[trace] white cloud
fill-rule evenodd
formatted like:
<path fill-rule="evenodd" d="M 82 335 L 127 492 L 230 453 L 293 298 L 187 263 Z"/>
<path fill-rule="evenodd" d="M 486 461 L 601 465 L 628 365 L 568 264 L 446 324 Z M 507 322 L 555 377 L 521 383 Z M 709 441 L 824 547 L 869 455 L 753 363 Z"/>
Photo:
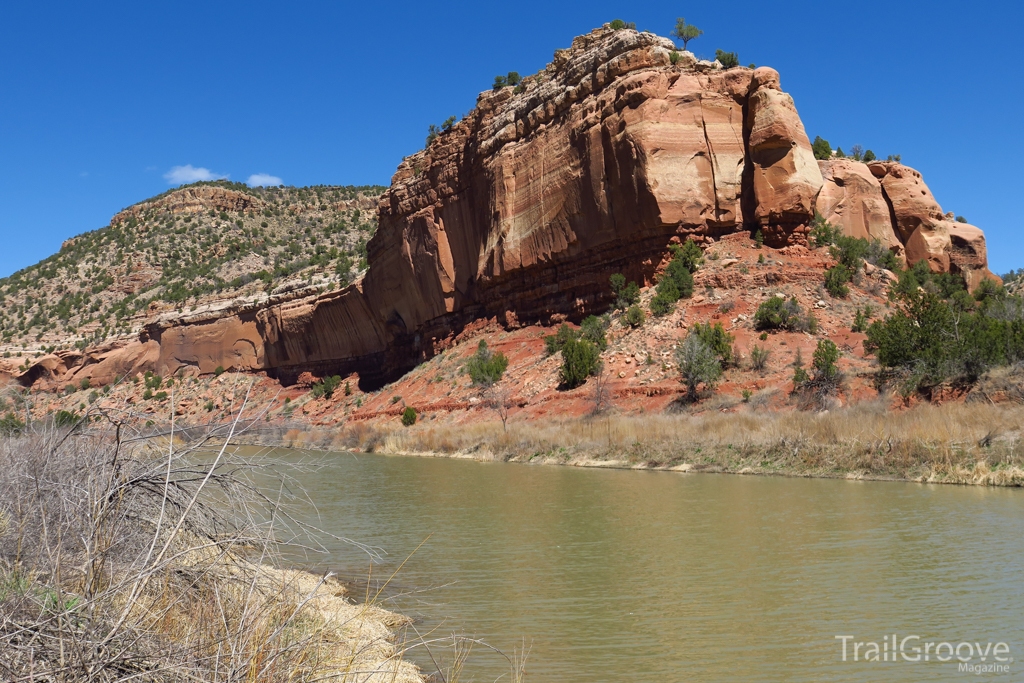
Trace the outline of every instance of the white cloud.
<path fill-rule="evenodd" d="M 258 173 L 249 176 L 246 184 L 252 187 L 263 186 L 276 186 L 283 185 L 282 178 L 263 173 Z"/>
<path fill-rule="evenodd" d="M 191 164 L 182 166 L 174 166 L 168 172 L 164 174 L 164 178 L 172 185 L 177 185 L 201 181 L 205 181 L 225 179 L 229 176 L 215 173 L 206 168 L 202 167 L 195 168 Z"/>

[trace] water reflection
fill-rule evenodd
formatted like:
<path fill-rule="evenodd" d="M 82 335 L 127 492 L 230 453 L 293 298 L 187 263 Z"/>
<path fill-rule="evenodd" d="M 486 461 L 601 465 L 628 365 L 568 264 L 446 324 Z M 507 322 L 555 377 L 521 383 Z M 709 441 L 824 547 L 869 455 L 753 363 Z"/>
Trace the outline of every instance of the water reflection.
<path fill-rule="evenodd" d="M 374 570 L 377 577 L 389 574 L 425 539 L 389 589 L 394 609 L 418 618 L 420 631 L 437 626 L 474 635 L 510 652 L 525 637 L 532 642 L 528 681 L 876 681 L 957 680 L 953 664 L 841 663 L 837 633 L 877 641 L 889 634 L 916 634 L 936 640 L 1007 641 L 1019 655 L 1024 624 L 1024 495 L 1021 491 L 883 483 L 576 469 L 463 461 L 336 454 L 325 469 L 302 479 L 326 529 L 386 549 L 388 555 Z M 366 555 L 337 542 L 327 563 L 352 576 L 366 575 Z M 503 661 L 482 656 L 473 665 L 474 680 L 490 682 L 506 671 Z"/>

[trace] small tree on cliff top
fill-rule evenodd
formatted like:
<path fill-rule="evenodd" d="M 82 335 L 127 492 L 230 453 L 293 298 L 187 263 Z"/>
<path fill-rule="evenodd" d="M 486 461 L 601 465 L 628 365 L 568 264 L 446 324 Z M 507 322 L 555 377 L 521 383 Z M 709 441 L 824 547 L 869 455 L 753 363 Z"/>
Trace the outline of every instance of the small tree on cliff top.
<path fill-rule="evenodd" d="M 675 28 L 672 35 L 682 41 L 684 50 L 686 50 L 689 41 L 702 35 L 703 31 L 691 24 L 688 24 L 684 18 L 680 17 L 677 21 Z"/>

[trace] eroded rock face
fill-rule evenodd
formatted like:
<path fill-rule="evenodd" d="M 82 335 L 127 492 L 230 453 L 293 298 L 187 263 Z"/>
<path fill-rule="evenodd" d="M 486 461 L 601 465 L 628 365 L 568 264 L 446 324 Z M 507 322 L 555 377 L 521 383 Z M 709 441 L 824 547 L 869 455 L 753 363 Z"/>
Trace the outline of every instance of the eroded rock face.
<path fill-rule="evenodd" d="M 141 211 L 169 211 L 176 214 L 185 213 L 194 213 L 208 210 L 237 212 L 263 208 L 265 203 L 257 197 L 241 192 L 217 186 L 192 186 L 173 191 L 159 199 L 130 207 L 116 214 L 111 221 L 112 226 L 138 216 Z"/>
<path fill-rule="evenodd" d="M 83 352 L 70 352 L 62 355 L 62 370 L 65 374 L 59 383 L 64 384 L 70 383 L 77 386 L 87 378 L 92 386 L 101 386 L 113 383 L 125 377 L 130 377 L 143 372 L 157 369 L 161 351 L 159 343 L 155 341 L 132 341 L 118 340 L 90 348 Z M 24 384 L 30 383 L 18 378 Z"/>
<path fill-rule="evenodd" d="M 984 279 L 998 279 L 988 271 L 984 233 L 974 226 L 957 222 L 943 212 L 918 171 L 896 162 L 858 162 L 851 159 L 833 159 L 819 162 L 825 182 L 816 204 L 818 212 L 832 224 L 842 227 L 845 234 L 879 241 L 898 254 L 903 252 L 909 265 L 925 260 L 933 272 L 955 272 L 963 275 L 971 290 Z"/>
<path fill-rule="evenodd" d="M 360 287 L 268 315 L 267 362 L 286 375 L 306 366 L 342 365 L 352 358 L 374 358 L 385 369 L 404 370 L 434 353 L 434 348 L 468 320 L 493 315 L 508 324 L 598 312 L 608 303 L 608 274 L 621 271 L 633 280 L 650 282 L 665 257 L 668 243 L 692 236 L 703 240 L 739 231 L 763 230 L 770 244 L 798 243 L 811 220 L 822 179 L 792 99 L 780 90 L 778 74 L 770 69 L 698 70 L 686 59 L 670 65 L 671 41 L 627 30 L 598 32 L 579 38 L 539 75 L 525 79 L 525 93 L 510 89 L 482 93 L 474 111 L 424 151 L 403 161 L 379 205 L 380 229 L 369 245 L 370 267 Z"/>
<path fill-rule="evenodd" d="M 903 244 L 894 231 L 888 203 L 883 195 L 881 183 L 871 172 L 866 164 L 849 159 L 835 159 L 819 162 L 824 182 L 816 204 L 817 210 L 829 223 L 841 227 L 845 235 L 877 241 L 898 252 L 902 252 Z"/>
<path fill-rule="evenodd" d="M 692 237 L 702 242 L 735 233 L 761 230 L 770 246 L 801 245 L 816 208 L 851 234 L 877 239 L 912 259 L 928 258 L 935 268 L 976 268 L 984 263 L 984 238 L 962 227 L 952 230 L 915 170 L 894 163 L 868 166 L 854 162 L 816 162 L 792 98 L 781 90 L 778 73 L 771 69 L 727 69 L 697 62 L 685 53 L 671 64 L 672 42 L 652 34 L 602 29 L 578 38 L 541 73 L 525 78 L 521 87 L 482 92 L 473 111 L 424 150 L 403 160 L 378 206 L 379 229 L 368 245 L 369 269 L 360 281 L 342 290 L 281 300 L 193 319 L 166 320 L 149 328 L 148 343 L 160 347 L 154 364 L 163 373 L 184 367 L 263 370 L 291 382 L 304 372 L 316 374 L 357 372 L 365 385 L 379 385 L 432 356 L 472 320 L 491 316 L 508 326 L 583 316 L 604 310 L 611 299 L 608 276 L 617 271 L 638 282 L 651 283 L 668 254 L 668 244 Z M 219 196 L 201 201 L 246 202 L 252 198 Z M 174 206 L 190 207 L 191 198 L 182 195 Z"/>
<path fill-rule="evenodd" d="M 768 67 L 760 67 L 753 72 L 753 91 L 748 103 L 749 141 L 748 146 L 753 169 L 753 191 L 756 198 L 755 219 L 762 229 L 769 244 L 781 245 L 788 243 L 793 232 L 805 233 L 809 218 L 813 216 L 816 199 L 823 183 L 822 176 L 812 151 L 811 146 L 791 96 L 781 91 L 778 73 Z"/>

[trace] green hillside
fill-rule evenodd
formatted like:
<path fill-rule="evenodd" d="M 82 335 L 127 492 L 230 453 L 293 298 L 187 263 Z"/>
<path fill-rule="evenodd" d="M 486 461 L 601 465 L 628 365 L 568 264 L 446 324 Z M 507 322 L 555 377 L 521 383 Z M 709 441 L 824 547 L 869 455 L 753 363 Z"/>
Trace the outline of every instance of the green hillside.
<path fill-rule="evenodd" d="M 249 187 L 243 184 L 219 181 L 182 186 L 137 204 L 116 215 L 109 225 L 67 240 L 58 253 L 0 281 L 0 347 L 5 355 L 65 348 L 137 332 L 147 315 L 167 310 L 187 311 L 220 300 L 266 295 L 278 289 L 306 285 L 333 287 L 348 284 L 365 269 L 366 243 L 376 230 L 376 204 L 384 186 Z"/>

